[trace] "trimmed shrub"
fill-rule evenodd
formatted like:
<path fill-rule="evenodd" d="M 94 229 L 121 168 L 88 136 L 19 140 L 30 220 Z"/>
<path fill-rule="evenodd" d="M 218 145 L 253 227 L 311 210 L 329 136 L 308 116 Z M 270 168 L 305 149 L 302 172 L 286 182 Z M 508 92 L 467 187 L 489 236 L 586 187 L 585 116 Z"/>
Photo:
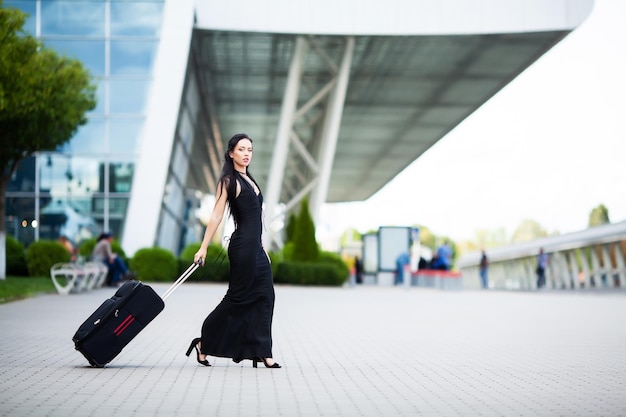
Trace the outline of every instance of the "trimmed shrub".
<path fill-rule="evenodd" d="M 337 266 L 332 263 L 290 262 L 282 262 L 277 266 L 274 281 L 277 283 L 281 283 L 305 285 L 316 285 L 339 286 L 343 284 L 346 278 L 339 275 Z"/>
<path fill-rule="evenodd" d="M 309 211 L 308 200 L 304 199 L 301 204 L 299 214 L 296 219 L 296 223 L 294 232 L 293 241 L 294 247 L 292 256 L 294 261 L 303 262 L 309 261 L 314 262 L 319 260 L 319 248 L 315 239 L 315 225 Z"/>
<path fill-rule="evenodd" d="M 268 254 L 270 258 L 272 274 L 274 276 L 276 276 L 277 271 L 278 267 L 283 260 L 281 255 L 277 252 L 269 252 Z"/>
<path fill-rule="evenodd" d="M 198 281 L 227 282 L 229 277 L 230 266 L 227 254 L 225 248 L 218 244 L 210 244 L 207 250 L 207 255 L 204 267 L 199 268 L 192 276 L 191 279 Z M 192 243 L 183 249 L 179 258 L 179 275 L 186 270 L 193 261 L 194 255 L 202 245 L 199 243 Z"/>
<path fill-rule="evenodd" d="M 95 238 L 91 238 L 91 239 L 84 240 L 79 244 L 78 249 L 78 255 L 84 258 L 85 259 L 89 259 L 94 248 L 96 243 L 97 243 Z"/>
<path fill-rule="evenodd" d="M 287 242 L 283 247 L 281 251 L 283 260 L 288 262 L 293 261 L 295 260 L 293 255 L 294 253 L 295 246 L 293 242 Z"/>
<path fill-rule="evenodd" d="M 50 240 L 39 240 L 31 244 L 25 252 L 25 256 L 29 275 L 33 277 L 39 277 L 50 276 L 50 268 L 56 263 L 70 261 L 70 255 L 66 248 L 59 242 Z"/>
<path fill-rule="evenodd" d="M 331 252 L 322 251 L 320 254 L 320 263 L 327 263 L 333 265 L 336 269 L 338 278 L 342 280 L 340 285 L 344 283 L 349 279 L 350 271 L 349 267 L 343 259 L 338 254 Z"/>
<path fill-rule="evenodd" d="M 18 240 L 11 236 L 7 235 L 6 238 L 6 269 L 7 275 L 16 276 L 28 276 L 28 270 L 25 255 L 25 250 L 22 244 Z"/>
<path fill-rule="evenodd" d="M 138 250 L 130 261 L 130 269 L 137 275 L 137 279 L 145 281 L 174 281 L 178 275 L 178 264 L 174 255 L 166 249 L 154 247 L 155 248 L 145 248 Z"/>

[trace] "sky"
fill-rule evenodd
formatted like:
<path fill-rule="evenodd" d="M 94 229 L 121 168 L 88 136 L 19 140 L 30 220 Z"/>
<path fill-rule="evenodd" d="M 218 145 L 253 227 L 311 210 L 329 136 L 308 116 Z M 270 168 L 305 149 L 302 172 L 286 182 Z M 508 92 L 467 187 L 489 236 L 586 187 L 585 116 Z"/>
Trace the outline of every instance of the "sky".
<path fill-rule="evenodd" d="M 476 240 L 477 230 L 493 231 L 504 228 L 508 238 L 525 218 L 535 220 L 549 232 L 567 233 L 586 229 L 591 209 L 601 204 L 606 206 L 612 223 L 626 221 L 626 105 L 626 0 L 596 0 L 590 16 L 576 29 L 368 200 L 361 202 L 324 205 L 317 228 L 322 237 L 340 234 L 351 226 L 362 233 L 384 226 L 409 226 L 420 224 L 428 228 L 436 235 L 458 240 Z"/>

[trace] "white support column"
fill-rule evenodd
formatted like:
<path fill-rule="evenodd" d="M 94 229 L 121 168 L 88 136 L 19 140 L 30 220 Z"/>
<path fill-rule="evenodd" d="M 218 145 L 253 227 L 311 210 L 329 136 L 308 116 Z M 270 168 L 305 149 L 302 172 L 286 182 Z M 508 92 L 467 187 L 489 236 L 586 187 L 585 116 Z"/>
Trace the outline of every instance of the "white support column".
<path fill-rule="evenodd" d="M 523 259 L 519 259 L 520 269 L 520 275 L 521 273 L 520 280 L 520 288 L 521 290 L 525 290 L 530 289 L 529 286 L 528 273 L 527 262 Z"/>
<path fill-rule="evenodd" d="M 622 250 L 621 242 L 617 241 L 614 245 L 614 252 L 616 261 L 616 265 L 620 282 L 620 286 L 623 290 L 626 286 L 626 264 Z"/>
<path fill-rule="evenodd" d="M 590 248 L 591 252 L 592 270 L 593 279 L 595 288 L 599 288 L 603 286 L 602 280 L 601 278 L 602 274 L 602 270 L 600 266 L 599 258 L 597 254 L 596 247 L 594 246 Z"/>
<path fill-rule="evenodd" d="M 560 280 L 559 276 L 561 271 L 560 258 L 560 253 L 556 252 L 550 254 L 549 266 L 545 269 L 546 279 L 546 288 L 550 287 L 553 289 L 558 288 L 557 280 Z"/>
<path fill-rule="evenodd" d="M 560 263 L 560 289 L 567 289 L 571 287 L 571 274 L 568 259 L 568 252 L 560 252 Z"/>
<path fill-rule="evenodd" d="M 579 289 L 580 287 L 579 275 L 578 266 L 576 260 L 576 255 L 574 250 L 567 251 L 567 256 L 569 267 L 570 278 L 571 280 L 570 284 L 570 288 L 575 289 Z"/>
<path fill-rule="evenodd" d="M 561 277 L 560 275 L 561 283 L 561 289 L 567 289 L 571 287 L 571 273 L 568 260 L 568 252 L 561 252 Z"/>
<path fill-rule="evenodd" d="M 610 257 L 608 243 L 601 246 L 602 250 L 603 272 L 606 278 L 606 285 L 610 288 L 614 287 L 613 271 L 612 265 Z"/>
<path fill-rule="evenodd" d="M 591 279 L 590 268 L 588 263 L 588 259 L 586 251 L 586 248 L 581 248 L 580 251 L 582 267 L 583 272 L 584 276 L 584 285 L 585 289 L 587 289 L 591 288 Z"/>
<path fill-rule="evenodd" d="M 493 264 L 492 270 L 490 270 L 494 285 L 494 288 L 504 289 L 505 287 L 505 283 L 504 279 L 505 279 L 503 272 L 503 263 L 499 262 L 495 264 Z"/>
<path fill-rule="evenodd" d="M 507 275 L 507 286 L 509 289 L 513 289 L 515 290 L 519 289 L 519 285 L 518 278 L 516 274 L 517 269 L 515 260 L 511 260 L 506 263 L 507 267 L 506 269 Z"/>
<path fill-rule="evenodd" d="M 319 215 L 322 205 L 326 200 L 338 137 L 348 83 L 352 60 L 355 41 L 354 37 L 347 37 L 346 42 L 345 49 L 337 78 L 337 82 L 330 98 L 323 130 L 319 158 L 318 156 L 319 168 L 318 181 L 317 186 L 312 194 L 310 207 L 312 218 L 316 224 L 319 219 Z"/>
<path fill-rule="evenodd" d="M 280 196 L 289 146 L 289 142 L 293 126 L 294 116 L 296 109 L 304 59 L 306 55 L 307 43 L 303 37 L 297 37 L 293 55 L 291 60 L 289 72 L 282 104 L 280 119 L 277 132 L 277 136 L 272 155 L 272 162 L 268 179 L 267 191 L 265 197 L 265 232 L 263 236 L 264 245 L 269 250 L 274 237 L 273 222 L 278 215 L 277 210 L 280 200 Z"/>
<path fill-rule="evenodd" d="M 537 262 L 534 256 L 526 258 L 526 269 L 528 281 L 528 290 L 537 290 Z"/>
<path fill-rule="evenodd" d="M 529 274 L 528 261 L 524 258 L 518 259 L 520 269 L 520 290 L 528 290 L 532 289 L 531 279 L 529 279 Z"/>

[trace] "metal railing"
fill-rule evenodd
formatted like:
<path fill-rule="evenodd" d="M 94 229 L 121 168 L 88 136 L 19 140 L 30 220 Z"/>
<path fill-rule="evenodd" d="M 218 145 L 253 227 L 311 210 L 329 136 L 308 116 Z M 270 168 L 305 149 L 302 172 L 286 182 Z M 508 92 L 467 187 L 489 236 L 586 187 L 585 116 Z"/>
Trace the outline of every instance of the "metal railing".
<path fill-rule="evenodd" d="M 549 260 L 545 273 L 546 277 L 546 287 L 556 289 L 581 289 L 610 288 L 626 289 L 626 221 L 594 227 L 580 231 L 492 249 L 486 251 L 489 262 L 488 271 L 489 288 L 516 290 L 530 290 L 537 289 L 537 256 L 541 248 L 548 254 Z M 460 257 L 458 264 L 463 276 L 463 288 L 480 288 L 481 284 L 479 273 L 481 252 L 473 252 Z"/>

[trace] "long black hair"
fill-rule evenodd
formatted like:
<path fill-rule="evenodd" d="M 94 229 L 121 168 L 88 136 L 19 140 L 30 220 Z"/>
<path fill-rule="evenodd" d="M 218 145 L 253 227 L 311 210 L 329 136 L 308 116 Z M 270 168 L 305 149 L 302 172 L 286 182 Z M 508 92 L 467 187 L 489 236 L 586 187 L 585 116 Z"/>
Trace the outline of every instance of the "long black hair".
<path fill-rule="evenodd" d="M 218 184 L 218 189 L 216 194 L 218 194 L 222 188 L 222 183 L 227 191 L 227 202 L 232 215 L 236 202 L 236 174 L 233 159 L 229 154 L 233 152 L 238 143 L 243 139 L 248 139 L 252 143 L 253 141 L 246 133 L 239 133 L 232 136 L 228 142 L 226 151 L 224 155 L 224 162 Z M 246 175 L 258 186 L 256 181 L 251 174 L 248 165 L 246 168 Z M 237 226 L 237 219 L 233 216 L 235 222 L 235 226 Z M 219 194 L 215 196 L 219 199 Z"/>

